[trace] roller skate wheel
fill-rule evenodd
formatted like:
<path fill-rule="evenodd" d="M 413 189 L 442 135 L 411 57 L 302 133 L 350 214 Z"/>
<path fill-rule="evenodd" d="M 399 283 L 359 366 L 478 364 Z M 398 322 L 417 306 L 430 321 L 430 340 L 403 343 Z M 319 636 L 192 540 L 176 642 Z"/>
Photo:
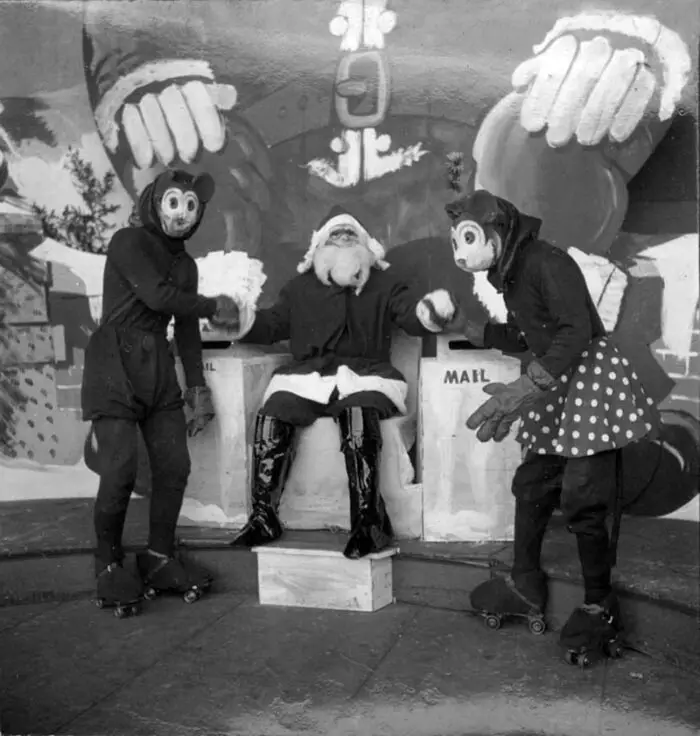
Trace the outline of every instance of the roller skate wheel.
<path fill-rule="evenodd" d="M 486 627 L 493 630 L 497 630 L 501 628 L 502 622 L 500 616 L 494 614 L 490 614 L 485 617 L 485 623 Z"/>
<path fill-rule="evenodd" d="M 566 652 L 564 657 L 567 664 L 574 666 L 580 666 L 583 658 L 579 653 L 575 651 L 570 650 Z"/>
<path fill-rule="evenodd" d="M 124 607 L 120 606 L 117 606 L 114 611 L 114 616 L 119 619 L 125 618 L 129 616 L 129 608 Z"/>
<path fill-rule="evenodd" d="M 606 648 L 608 657 L 613 659 L 617 659 L 623 657 L 623 651 L 622 647 L 618 641 L 614 641 L 607 644 Z"/>
<path fill-rule="evenodd" d="M 190 604 L 195 602 L 199 600 L 201 596 L 201 591 L 196 588 L 188 590 L 184 595 L 183 599 L 185 603 Z"/>
<path fill-rule="evenodd" d="M 94 601 L 94 602 L 97 608 L 100 609 L 104 608 L 105 603 L 104 599 L 100 598 L 99 598 Z"/>
<path fill-rule="evenodd" d="M 540 635 L 544 634 L 546 627 L 546 623 L 541 619 L 538 618 L 529 620 L 529 629 L 533 635 Z"/>
<path fill-rule="evenodd" d="M 145 600 L 154 600 L 157 596 L 157 592 L 154 588 L 150 587 L 152 588 L 147 588 L 144 593 L 143 596 Z"/>

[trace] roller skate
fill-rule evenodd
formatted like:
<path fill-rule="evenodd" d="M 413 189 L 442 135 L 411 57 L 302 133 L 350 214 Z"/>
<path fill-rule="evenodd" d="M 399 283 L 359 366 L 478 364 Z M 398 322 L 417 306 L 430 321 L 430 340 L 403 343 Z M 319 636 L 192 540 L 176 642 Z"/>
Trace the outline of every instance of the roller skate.
<path fill-rule="evenodd" d="M 122 567 L 121 562 L 114 562 L 97 570 L 97 594 L 94 602 L 98 608 L 113 608 L 115 617 L 120 619 L 137 615 L 141 612 L 141 600 L 143 596 L 143 586 L 140 580 Z"/>
<path fill-rule="evenodd" d="M 145 588 L 144 599 L 152 600 L 162 593 L 172 593 L 181 594 L 185 603 L 193 603 L 200 599 L 206 590 L 211 586 L 212 578 L 210 574 L 201 568 L 190 563 L 185 564 L 176 557 L 170 557 L 149 551 L 137 555 L 137 567 Z"/>
<path fill-rule="evenodd" d="M 618 600 L 611 594 L 600 604 L 586 604 L 574 610 L 560 633 L 560 644 L 564 649 L 564 659 L 569 664 L 585 668 L 604 658 L 621 658 L 623 649 L 620 637 L 622 630 Z"/>
<path fill-rule="evenodd" d="M 476 613 L 482 617 L 487 628 L 495 630 L 500 629 L 504 620 L 508 618 L 522 618 L 527 620 L 530 632 L 535 635 L 542 635 L 546 629 L 544 614 L 547 596 L 546 579 L 542 572 L 538 571 L 519 576 L 519 590 L 512 577 L 495 577 L 477 586 L 470 595 L 471 604 Z"/>

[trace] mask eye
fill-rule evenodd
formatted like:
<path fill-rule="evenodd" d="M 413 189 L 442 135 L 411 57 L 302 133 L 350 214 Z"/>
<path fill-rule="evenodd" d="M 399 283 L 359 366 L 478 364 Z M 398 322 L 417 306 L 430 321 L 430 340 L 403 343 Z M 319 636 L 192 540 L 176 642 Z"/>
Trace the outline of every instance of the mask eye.
<path fill-rule="evenodd" d="M 452 231 L 452 242 L 454 250 L 457 251 L 462 247 L 473 248 L 482 248 L 486 243 L 486 237 L 484 231 L 478 223 L 471 221 L 463 220 Z"/>
<path fill-rule="evenodd" d="M 175 189 L 171 189 L 166 191 L 161 201 L 161 205 L 164 212 L 169 213 L 175 212 L 180 208 L 182 200 L 182 191 Z"/>
<path fill-rule="evenodd" d="M 186 209 L 190 213 L 196 212 L 199 206 L 199 201 L 197 196 L 192 192 L 185 194 Z"/>

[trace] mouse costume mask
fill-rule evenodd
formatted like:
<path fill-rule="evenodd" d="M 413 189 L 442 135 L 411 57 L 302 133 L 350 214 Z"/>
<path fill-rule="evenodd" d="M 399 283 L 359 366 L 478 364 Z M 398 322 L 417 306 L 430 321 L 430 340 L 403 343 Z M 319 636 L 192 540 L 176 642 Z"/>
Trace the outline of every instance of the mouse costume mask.
<path fill-rule="evenodd" d="M 494 268 L 500 272 L 505 272 L 510 264 L 518 243 L 522 240 L 524 235 L 536 234 L 539 229 L 540 221 L 528 216 L 520 214 L 512 204 L 483 190 L 478 190 L 470 195 L 459 199 L 447 205 L 445 209 L 452 222 L 451 239 L 455 263 L 462 270 L 473 273 Z"/>
<path fill-rule="evenodd" d="M 384 259 L 385 253 L 383 246 L 369 235 L 361 223 L 350 213 L 339 207 L 335 207 L 321 223 L 318 230 L 312 234 L 311 245 L 297 271 L 302 274 L 313 268 L 320 281 L 327 286 L 334 284 L 341 287 L 352 287 L 358 296 L 367 282 L 372 266 L 384 270 L 389 266 Z"/>
<path fill-rule="evenodd" d="M 157 230 L 173 240 L 185 240 L 194 234 L 203 216 L 206 204 L 211 200 L 215 189 L 213 178 L 208 174 L 193 175 L 181 170 L 168 170 L 160 175 L 144 189 L 140 197 L 139 210 L 141 220 L 147 227 Z"/>

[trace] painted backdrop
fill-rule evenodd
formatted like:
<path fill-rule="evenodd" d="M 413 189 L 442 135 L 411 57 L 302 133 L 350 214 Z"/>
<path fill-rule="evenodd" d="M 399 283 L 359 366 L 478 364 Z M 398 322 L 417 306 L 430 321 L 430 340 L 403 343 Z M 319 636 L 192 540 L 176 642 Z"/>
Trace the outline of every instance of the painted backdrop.
<path fill-rule="evenodd" d="M 95 494 L 96 481 L 81 461 L 86 430 L 78 412 L 84 348 L 99 316 L 103 253 L 113 230 L 127 222 L 140 189 L 167 165 L 211 171 L 219 186 L 204 224 L 190 244 L 194 257 L 221 250 L 239 250 L 262 262 L 267 277 L 261 303 L 271 303 L 307 248 L 310 233 L 332 204 L 351 206 L 388 249 L 393 266 L 424 289 L 445 286 L 459 292 L 473 314 L 503 319 L 503 303 L 486 282 L 455 270 L 448 241 L 446 166 L 448 153 L 463 154 L 463 188 L 486 187 L 544 221 L 544 236 L 577 257 L 606 324 L 664 413 L 664 441 L 642 449 L 633 467 L 634 512 L 661 515 L 676 511 L 696 519 L 700 405 L 700 346 L 696 169 L 697 17 L 694 0 L 626 0 L 591 2 L 408 0 L 150 0 L 0 4 L 0 136 L 2 196 L 0 227 L 7 308 L 3 309 L 3 384 L 24 394 L 6 423 L 0 455 L 1 499 Z M 49 278 L 29 286 L 7 264 L 30 255 L 48 267 Z M 9 225 L 18 214 L 36 219 L 32 238 Z"/>

